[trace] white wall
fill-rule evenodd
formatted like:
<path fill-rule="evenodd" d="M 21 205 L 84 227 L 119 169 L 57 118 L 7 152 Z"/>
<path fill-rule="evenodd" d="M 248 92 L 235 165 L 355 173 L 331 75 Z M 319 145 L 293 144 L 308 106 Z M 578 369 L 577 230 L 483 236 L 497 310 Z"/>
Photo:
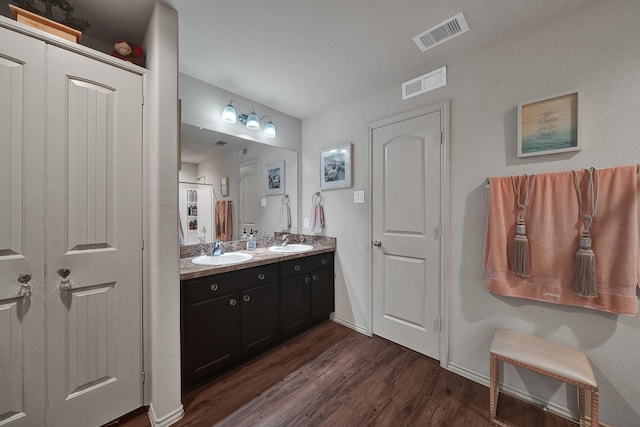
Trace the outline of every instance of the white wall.
<path fill-rule="evenodd" d="M 592 2 L 533 29 L 524 29 L 474 51 L 463 54 L 402 79 L 407 80 L 442 65 L 447 65 L 448 87 L 401 102 L 399 79 L 350 101 L 332 106 L 332 110 L 303 122 L 302 144 L 303 200 L 309 199 L 318 188 L 318 156 L 320 148 L 354 142 L 353 189 L 323 191 L 325 202 L 326 234 L 337 237 L 336 318 L 362 331 L 370 328 L 368 212 L 369 197 L 364 205 L 352 204 L 352 190 L 363 188 L 368 191 L 368 124 L 379 119 L 447 99 L 451 100 L 450 168 L 451 172 L 450 235 L 451 250 L 450 279 L 451 302 L 449 368 L 486 384 L 489 372 L 488 352 L 493 330 L 498 327 L 513 328 L 576 346 L 585 350 L 593 366 L 600 389 L 601 419 L 612 426 L 640 425 L 640 373 L 637 350 L 640 339 L 640 318 L 492 295 L 483 288 L 482 255 L 488 196 L 485 177 L 576 169 L 590 166 L 603 167 L 640 162 L 640 121 L 637 113 L 640 106 L 640 3 L 636 0 L 610 0 L 606 2 Z M 581 123 L 586 147 L 580 152 L 520 159 L 516 158 L 516 108 L 518 103 L 576 88 L 583 88 L 585 114 Z M 574 392 L 555 382 L 522 371 L 506 370 L 506 381 L 513 388 L 575 411 Z M 303 217 L 308 215 L 308 207 L 303 205 Z M 474 37 L 472 31 L 462 37 Z"/>
<path fill-rule="evenodd" d="M 145 37 L 147 49 L 147 67 L 150 71 L 145 80 L 145 91 L 144 120 L 145 124 L 144 145 L 145 238 L 144 259 L 145 313 L 147 322 L 145 330 L 146 350 L 145 368 L 147 372 L 145 387 L 145 399 L 150 405 L 149 415 L 152 425 L 167 426 L 183 416 L 180 388 L 180 310 L 178 229 L 177 225 L 178 211 L 177 134 L 178 130 L 177 97 L 178 12 L 161 2 L 156 2 Z"/>
<path fill-rule="evenodd" d="M 189 182 L 196 183 L 198 175 L 198 165 L 195 164 L 182 162 L 181 167 L 178 173 L 178 178 L 180 182 Z"/>

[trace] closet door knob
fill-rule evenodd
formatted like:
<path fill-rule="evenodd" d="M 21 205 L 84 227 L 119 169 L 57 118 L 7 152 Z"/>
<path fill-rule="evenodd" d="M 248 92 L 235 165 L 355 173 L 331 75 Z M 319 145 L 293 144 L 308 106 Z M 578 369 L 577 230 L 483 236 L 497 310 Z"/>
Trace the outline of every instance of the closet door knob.
<path fill-rule="evenodd" d="M 18 276 L 18 281 L 21 285 L 19 290 L 18 291 L 18 297 L 22 297 L 23 298 L 27 297 L 31 295 L 31 288 L 29 283 L 31 279 L 31 274 L 27 273 L 23 273 Z"/>
<path fill-rule="evenodd" d="M 372 242 L 373 245 L 377 247 L 381 247 L 382 243 L 380 240 L 376 240 Z"/>
<path fill-rule="evenodd" d="M 64 268 L 57 269 L 57 273 L 61 280 L 59 282 L 58 287 L 60 291 L 66 291 L 72 289 L 71 282 L 68 278 L 71 273 L 72 272 L 68 269 Z"/>

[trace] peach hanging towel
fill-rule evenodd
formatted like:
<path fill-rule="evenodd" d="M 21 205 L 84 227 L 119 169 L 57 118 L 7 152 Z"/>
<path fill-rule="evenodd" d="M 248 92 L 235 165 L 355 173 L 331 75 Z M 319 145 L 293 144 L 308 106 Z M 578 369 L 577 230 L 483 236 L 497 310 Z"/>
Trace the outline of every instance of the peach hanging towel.
<path fill-rule="evenodd" d="M 510 271 L 510 255 L 516 230 L 514 194 L 510 177 L 490 178 L 490 199 L 484 251 L 484 285 L 490 292 L 502 295 L 583 307 L 621 314 L 636 315 L 637 309 L 636 288 L 639 282 L 640 270 L 638 239 L 637 195 L 638 191 L 636 165 L 599 169 L 600 187 L 598 206 L 598 215 L 591 225 L 593 237 L 592 249 L 597 255 L 596 283 L 598 298 L 582 298 L 572 291 L 575 257 L 578 248 L 582 221 L 572 171 L 536 175 L 536 184 L 531 204 L 527 210 L 527 232 L 530 242 L 530 277 L 518 277 Z M 586 173 L 582 169 L 578 175 Z"/>
<path fill-rule="evenodd" d="M 215 207 L 215 230 L 216 240 L 228 241 L 232 240 L 232 202 L 227 200 L 217 201 Z"/>

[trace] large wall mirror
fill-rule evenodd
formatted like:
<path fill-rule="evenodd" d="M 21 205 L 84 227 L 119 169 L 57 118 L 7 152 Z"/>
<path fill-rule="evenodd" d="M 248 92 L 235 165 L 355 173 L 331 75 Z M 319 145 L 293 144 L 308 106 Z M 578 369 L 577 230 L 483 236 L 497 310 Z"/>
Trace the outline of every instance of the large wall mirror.
<path fill-rule="evenodd" d="M 271 236 L 277 231 L 295 232 L 297 228 L 298 174 L 298 161 L 297 152 L 256 142 L 183 123 L 181 133 L 181 169 L 179 175 L 179 213 L 182 244 L 195 244 L 204 234 L 206 242 L 217 240 L 240 240 L 244 230 L 248 233 L 252 230 L 261 238 L 265 232 Z M 282 217 L 283 205 L 288 205 L 291 214 L 290 227 L 285 229 Z"/>

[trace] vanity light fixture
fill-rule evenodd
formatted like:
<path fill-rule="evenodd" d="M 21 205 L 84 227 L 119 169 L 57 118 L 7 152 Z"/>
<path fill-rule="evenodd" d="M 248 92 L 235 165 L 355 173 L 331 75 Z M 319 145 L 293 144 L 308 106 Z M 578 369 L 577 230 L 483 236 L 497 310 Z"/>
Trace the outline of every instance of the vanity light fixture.
<path fill-rule="evenodd" d="M 260 121 L 265 118 L 269 119 L 264 128 L 263 135 L 268 138 L 275 138 L 276 134 L 276 129 L 274 124 L 269 116 L 259 117 L 256 113 L 253 108 L 252 108 L 250 113 L 237 113 L 236 107 L 233 106 L 234 100 L 231 100 L 224 108 L 221 115 L 221 120 L 227 123 L 234 124 L 239 120 L 247 129 L 254 130 L 260 129 Z"/>

